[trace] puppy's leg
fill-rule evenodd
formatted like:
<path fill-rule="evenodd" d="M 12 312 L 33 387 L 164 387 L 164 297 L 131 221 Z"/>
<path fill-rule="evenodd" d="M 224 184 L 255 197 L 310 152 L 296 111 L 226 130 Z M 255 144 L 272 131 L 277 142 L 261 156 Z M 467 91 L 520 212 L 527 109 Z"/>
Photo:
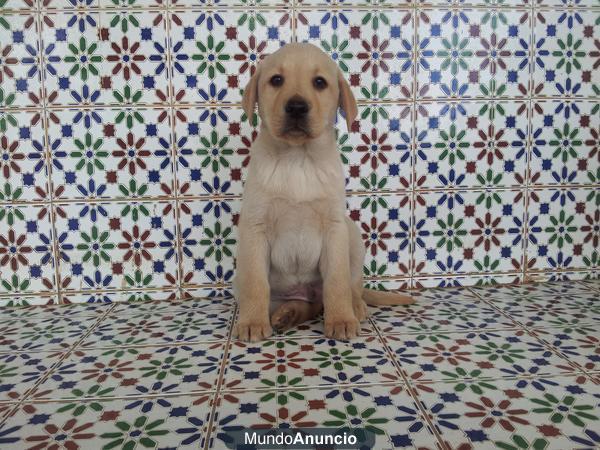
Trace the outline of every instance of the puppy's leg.
<path fill-rule="evenodd" d="M 234 329 L 234 336 L 245 341 L 258 341 L 271 336 L 272 332 L 269 317 L 270 290 L 268 281 L 269 259 L 268 244 L 265 233 L 244 224 L 240 224 L 240 231 L 237 260 L 236 288 L 239 307 L 239 313 L 238 320 Z"/>
<path fill-rule="evenodd" d="M 359 323 L 354 313 L 352 296 L 350 266 L 349 231 L 344 219 L 330 222 L 323 237 L 323 247 L 320 262 L 320 268 L 323 284 L 324 326 L 326 336 L 338 339 L 347 339 L 357 336 L 359 328 Z"/>
<path fill-rule="evenodd" d="M 322 302 L 310 302 L 292 299 L 279 302 L 275 306 L 274 310 L 271 315 L 271 324 L 274 329 L 278 331 L 285 331 L 311 319 L 315 318 L 322 310 Z"/>
<path fill-rule="evenodd" d="M 350 256 L 350 270 L 352 294 L 352 305 L 356 318 L 361 322 L 367 319 L 368 315 L 367 306 L 363 299 L 363 267 L 365 255 L 365 247 L 359 230 L 356 224 L 350 218 L 346 218 L 346 225 L 348 229 Z"/>

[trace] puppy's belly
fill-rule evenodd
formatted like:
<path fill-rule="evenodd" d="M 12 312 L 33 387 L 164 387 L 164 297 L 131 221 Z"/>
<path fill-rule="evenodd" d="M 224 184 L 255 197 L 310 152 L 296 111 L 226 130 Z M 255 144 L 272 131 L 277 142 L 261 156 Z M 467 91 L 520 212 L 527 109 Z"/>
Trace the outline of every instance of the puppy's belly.
<path fill-rule="evenodd" d="M 305 286 L 320 281 L 319 265 L 322 243 L 322 238 L 318 230 L 309 226 L 303 227 L 296 222 L 296 226 L 292 226 L 288 229 L 281 230 L 275 235 L 270 243 L 271 251 L 270 282 L 272 293 L 285 293 L 298 286 Z"/>

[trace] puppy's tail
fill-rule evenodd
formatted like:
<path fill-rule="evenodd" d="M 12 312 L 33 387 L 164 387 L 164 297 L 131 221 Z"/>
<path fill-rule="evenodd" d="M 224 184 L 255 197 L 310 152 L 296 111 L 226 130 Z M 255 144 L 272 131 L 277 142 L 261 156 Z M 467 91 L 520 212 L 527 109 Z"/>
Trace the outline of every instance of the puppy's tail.
<path fill-rule="evenodd" d="M 374 290 L 366 288 L 364 288 L 362 295 L 363 299 L 368 305 L 375 306 L 409 305 L 416 301 L 412 297 L 395 292 Z"/>

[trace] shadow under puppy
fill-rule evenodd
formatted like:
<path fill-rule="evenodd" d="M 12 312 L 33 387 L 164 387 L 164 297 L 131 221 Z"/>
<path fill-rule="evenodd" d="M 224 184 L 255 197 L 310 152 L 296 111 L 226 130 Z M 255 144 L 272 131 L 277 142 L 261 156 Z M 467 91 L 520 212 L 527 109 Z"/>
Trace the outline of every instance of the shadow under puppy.
<path fill-rule="evenodd" d="M 396 305 L 413 303 L 413 298 L 395 293 L 364 289 L 362 275 L 365 247 L 356 224 L 346 216 L 345 181 L 341 159 L 337 149 L 334 125 L 338 107 L 344 110 L 349 129 L 357 114 L 356 101 L 340 70 L 330 57 L 312 44 L 287 44 L 261 61 L 244 91 L 243 107 L 248 117 L 252 117 L 256 103 L 261 120 L 260 133 L 252 146 L 239 223 L 239 236 L 234 294 L 239 304 L 239 315 L 234 332 L 239 339 L 255 341 L 270 337 L 273 328 L 286 329 L 317 316 L 323 308 L 325 336 L 344 339 L 355 337 L 359 330 L 359 322 L 367 318 L 367 305 Z"/>

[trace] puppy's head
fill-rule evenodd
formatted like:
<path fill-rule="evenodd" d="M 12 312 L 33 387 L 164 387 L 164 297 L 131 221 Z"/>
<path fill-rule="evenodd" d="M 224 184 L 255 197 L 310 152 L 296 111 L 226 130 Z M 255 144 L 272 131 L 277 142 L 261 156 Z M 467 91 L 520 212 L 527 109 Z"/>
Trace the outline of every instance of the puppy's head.
<path fill-rule="evenodd" d="M 287 45 L 267 57 L 260 63 L 245 89 L 242 102 L 246 114 L 251 118 L 256 103 L 262 121 L 273 137 L 294 144 L 302 144 L 321 135 L 324 131 L 333 127 L 338 107 L 344 109 L 348 130 L 357 114 L 357 108 L 355 99 L 348 84 L 340 70 L 327 54 L 311 44 L 299 43 Z"/>

